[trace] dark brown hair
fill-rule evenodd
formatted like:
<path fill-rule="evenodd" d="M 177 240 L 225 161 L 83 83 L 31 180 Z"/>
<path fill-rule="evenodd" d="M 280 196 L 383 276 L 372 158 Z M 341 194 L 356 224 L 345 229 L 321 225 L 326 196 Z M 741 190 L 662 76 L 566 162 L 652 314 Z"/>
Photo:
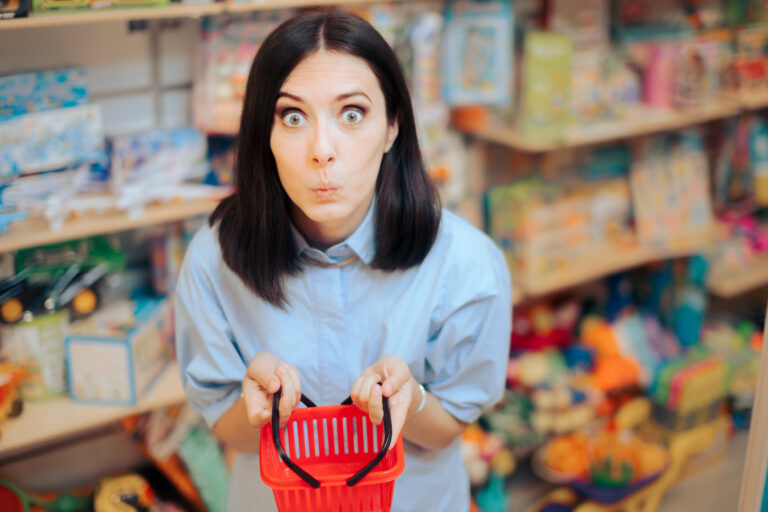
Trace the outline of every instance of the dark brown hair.
<path fill-rule="evenodd" d="M 321 48 L 349 54 L 365 60 L 377 78 L 383 92 L 389 122 L 398 122 L 399 133 L 391 148 L 383 157 L 376 185 L 375 243 L 377 249 L 371 267 L 386 271 L 407 269 L 423 261 L 435 240 L 440 220 L 440 200 L 435 188 L 425 169 L 418 143 L 410 95 L 396 55 L 380 34 L 366 21 L 345 11 L 315 9 L 302 12 L 279 26 L 265 39 L 252 64 L 246 88 L 235 162 L 236 182 L 235 192 L 221 202 L 209 219 L 210 225 L 219 222 L 218 236 L 224 261 L 257 295 L 280 308 L 286 303 L 282 285 L 283 277 L 301 272 L 302 263 L 290 230 L 289 199 L 280 182 L 269 143 L 279 91 L 286 78 L 301 61 Z"/>

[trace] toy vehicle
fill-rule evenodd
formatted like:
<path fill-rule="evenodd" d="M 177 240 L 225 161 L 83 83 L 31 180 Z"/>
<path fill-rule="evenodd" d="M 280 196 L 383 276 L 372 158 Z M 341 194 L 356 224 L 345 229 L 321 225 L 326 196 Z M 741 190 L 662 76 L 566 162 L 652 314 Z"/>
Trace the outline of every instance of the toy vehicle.
<path fill-rule="evenodd" d="M 0 421 L 6 418 L 13 418 L 19 416 L 22 412 L 23 406 L 18 389 L 21 379 L 25 373 L 24 369 L 9 363 L 0 363 Z"/>
<path fill-rule="evenodd" d="M 105 277 L 122 269 L 124 265 L 125 258 L 115 242 L 105 237 L 95 237 L 88 239 L 60 243 L 43 247 L 21 250 L 16 255 L 16 274 L 0 283 L 0 321 L 7 323 L 15 323 L 26 317 L 67 308 L 73 318 L 87 316 L 98 307 L 101 297 L 100 289 Z"/>

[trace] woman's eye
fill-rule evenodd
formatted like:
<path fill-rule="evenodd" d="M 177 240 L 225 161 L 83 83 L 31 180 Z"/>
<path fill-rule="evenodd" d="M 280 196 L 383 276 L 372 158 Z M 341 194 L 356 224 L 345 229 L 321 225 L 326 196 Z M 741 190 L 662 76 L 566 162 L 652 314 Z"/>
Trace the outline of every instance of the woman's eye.
<path fill-rule="evenodd" d="M 342 117 L 345 122 L 349 124 L 358 124 L 363 118 L 363 114 L 359 110 L 351 109 L 343 112 Z"/>
<path fill-rule="evenodd" d="M 291 127 L 296 127 L 300 126 L 306 122 L 305 118 L 301 113 L 295 112 L 287 112 L 282 115 L 282 120 L 285 125 Z"/>

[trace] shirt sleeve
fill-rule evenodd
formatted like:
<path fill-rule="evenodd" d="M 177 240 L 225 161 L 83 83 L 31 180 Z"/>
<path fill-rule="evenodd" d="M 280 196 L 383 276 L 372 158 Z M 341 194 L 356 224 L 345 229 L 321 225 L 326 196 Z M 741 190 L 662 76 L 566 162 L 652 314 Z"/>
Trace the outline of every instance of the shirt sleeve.
<path fill-rule="evenodd" d="M 217 296 L 217 284 L 215 264 L 218 258 L 210 258 L 210 252 L 218 251 L 217 241 L 210 234 L 201 232 L 195 238 L 189 248 L 182 266 L 175 294 L 176 351 L 183 388 L 190 404 L 201 414 L 208 425 L 212 428 L 220 417 L 234 404 L 241 392 L 241 382 L 246 370 L 246 365 L 234 342 L 232 331 Z"/>
<path fill-rule="evenodd" d="M 427 345 L 426 360 L 426 388 L 439 399 L 446 410 L 458 420 L 469 423 L 475 421 L 484 410 L 496 404 L 503 397 L 509 353 L 512 309 L 511 300 L 511 281 L 504 257 L 494 245 L 485 261 L 475 256 L 472 267 L 452 274 L 458 277 L 451 282 L 445 293 L 445 304 L 440 312 L 432 321 L 431 337 Z"/>

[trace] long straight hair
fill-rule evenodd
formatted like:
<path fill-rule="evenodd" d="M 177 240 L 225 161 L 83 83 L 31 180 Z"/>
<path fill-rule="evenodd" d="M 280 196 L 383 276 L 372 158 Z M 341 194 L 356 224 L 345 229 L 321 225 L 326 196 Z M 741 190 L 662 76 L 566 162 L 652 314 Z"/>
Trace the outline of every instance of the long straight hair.
<path fill-rule="evenodd" d="M 435 187 L 425 169 L 418 142 L 410 95 L 397 57 L 382 36 L 366 21 L 346 11 L 314 9 L 300 13 L 277 27 L 264 41 L 254 59 L 247 81 L 235 162 L 236 184 L 234 193 L 221 202 L 209 219 L 211 226 L 219 221 L 218 236 L 225 263 L 261 298 L 278 307 L 284 307 L 286 300 L 283 289 L 283 278 L 301 272 L 302 262 L 291 233 L 289 211 L 290 201 L 280 182 L 274 157 L 270 147 L 270 138 L 279 91 L 287 77 L 302 60 L 321 49 L 345 53 L 365 60 L 377 78 L 385 99 L 388 122 L 398 124 L 398 136 L 382 160 L 376 184 L 375 255 L 371 267 L 385 271 L 405 270 L 421 263 L 433 245 L 440 223 L 440 201 Z"/>

